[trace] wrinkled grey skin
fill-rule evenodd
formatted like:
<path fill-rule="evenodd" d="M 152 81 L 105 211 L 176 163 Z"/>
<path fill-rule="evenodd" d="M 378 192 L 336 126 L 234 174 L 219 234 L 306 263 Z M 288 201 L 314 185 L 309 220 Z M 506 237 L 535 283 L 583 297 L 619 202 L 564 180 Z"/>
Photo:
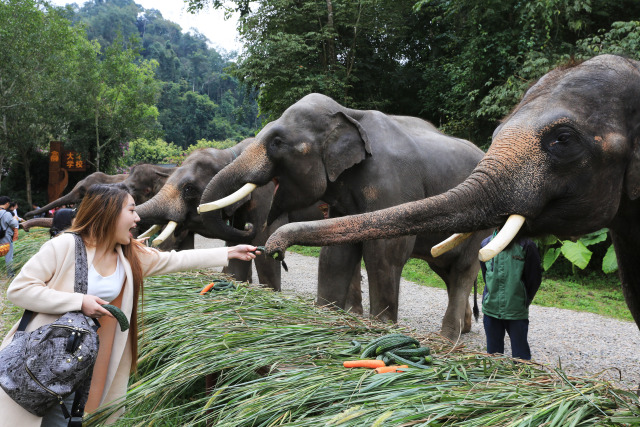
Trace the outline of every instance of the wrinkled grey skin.
<path fill-rule="evenodd" d="M 143 203 L 157 193 L 168 177 L 174 171 L 175 167 L 165 167 L 149 164 L 140 164 L 132 167 L 129 174 L 124 174 L 110 175 L 100 172 L 95 172 L 78 182 L 69 193 L 36 210 L 26 213 L 24 217 L 28 218 L 42 213 L 46 213 L 50 210 L 59 206 L 72 204 L 80 202 L 90 187 L 95 184 L 114 184 L 123 183 L 129 192 L 133 197 L 137 204 Z"/>
<path fill-rule="evenodd" d="M 240 234 L 229 235 L 212 232 L 203 222 L 203 218 L 197 212 L 202 192 L 212 177 L 238 157 L 253 139 L 249 138 L 230 148 L 222 150 L 212 148 L 199 150 L 192 153 L 172 175 L 161 189 L 152 199 L 137 207 L 137 211 L 143 221 L 149 224 L 165 224 L 170 220 L 180 224 L 176 232 L 182 232 L 186 230 L 191 234 L 196 233 L 206 237 L 226 240 L 229 245 L 240 243 L 248 243 L 258 246 L 263 246 L 269 235 L 278 227 L 288 222 L 285 215 L 268 227 L 264 227 L 274 188 L 273 184 L 258 189 L 242 201 L 226 208 L 224 220 L 230 222 L 232 228 Z M 276 290 L 281 290 L 281 266 L 279 262 L 264 256 L 258 256 L 255 261 L 260 282 Z M 229 266 L 223 270 L 239 281 L 251 281 L 251 262 L 230 259 Z M 305 220 L 322 219 L 322 213 L 316 208 L 298 214 Z M 251 224 L 250 230 L 245 230 L 245 224 Z"/>
<path fill-rule="evenodd" d="M 490 149 L 474 171 L 462 184 L 441 195 L 362 215 L 285 226 L 272 235 L 267 245 L 267 252 L 281 253 L 288 245 L 319 241 L 323 244 L 343 244 L 373 239 L 399 237 L 407 234 L 443 231 L 447 233 L 473 231 L 502 224 L 509 214 L 518 214 L 527 218 L 520 234 L 536 236 L 549 233 L 561 236 L 575 236 L 608 227 L 615 247 L 623 293 L 636 323 L 640 326 L 640 62 L 613 55 L 600 55 L 577 66 L 551 71 L 529 89 L 520 103 L 495 131 Z"/>
<path fill-rule="evenodd" d="M 256 142 L 245 150 L 238 159 L 215 176 L 203 194 L 202 203 L 220 199 L 248 183 L 264 185 L 275 179 L 279 183 L 269 215 L 270 221 L 284 213 L 323 200 L 329 203 L 332 217 L 368 212 L 441 193 L 462 182 L 482 158 L 483 152 L 469 142 L 444 135 L 428 122 L 410 117 L 390 116 L 377 111 L 363 111 L 347 109 L 324 95 L 311 94 L 289 107 L 279 119 L 271 123 L 256 136 Z M 350 277 L 364 258 L 369 280 L 372 316 L 397 321 L 399 281 L 404 264 L 412 257 L 424 259 L 446 283 L 449 295 L 449 304 L 443 322 L 442 333 L 449 338 L 457 338 L 459 333 L 470 330 L 471 316 L 468 297 L 479 268 L 477 254 L 483 235 L 475 235 L 454 251 L 434 260 L 429 248 L 449 236 L 443 233 L 423 233 L 396 239 L 386 239 L 322 249 L 319 273 L 318 300 L 334 302 L 345 308 Z M 203 215 L 211 226 L 226 227 L 214 211 Z M 305 245 L 325 246 L 318 241 L 305 240 Z"/>
<path fill-rule="evenodd" d="M 129 192 L 137 205 L 143 204 L 157 194 L 171 174 L 175 171 L 176 167 L 172 166 L 168 167 L 149 164 L 140 164 L 132 167 L 123 182 Z"/>

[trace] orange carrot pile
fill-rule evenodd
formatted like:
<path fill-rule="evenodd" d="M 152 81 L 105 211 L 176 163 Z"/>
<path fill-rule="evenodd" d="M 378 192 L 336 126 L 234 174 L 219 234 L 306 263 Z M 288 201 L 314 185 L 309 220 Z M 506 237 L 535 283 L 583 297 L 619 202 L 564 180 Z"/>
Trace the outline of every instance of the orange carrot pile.
<path fill-rule="evenodd" d="M 408 368 L 408 365 L 395 365 L 391 366 L 379 367 L 375 369 L 376 373 L 378 374 L 390 372 L 404 372 L 403 368 Z"/>
<path fill-rule="evenodd" d="M 200 295 L 204 295 L 214 287 L 215 283 L 216 282 L 212 282 L 207 285 L 200 291 Z"/>
<path fill-rule="evenodd" d="M 342 365 L 346 368 L 375 368 L 386 367 L 385 363 L 381 360 L 375 360 L 363 359 L 365 360 L 360 360 L 344 361 Z"/>

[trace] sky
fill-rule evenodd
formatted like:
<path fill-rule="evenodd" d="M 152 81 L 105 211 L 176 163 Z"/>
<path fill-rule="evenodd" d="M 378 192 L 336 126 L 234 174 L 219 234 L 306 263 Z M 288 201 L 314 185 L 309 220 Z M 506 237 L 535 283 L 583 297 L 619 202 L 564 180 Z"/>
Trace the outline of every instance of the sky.
<path fill-rule="evenodd" d="M 212 47 L 224 49 L 228 52 L 233 50 L 240 51 L 242 46 L 237 37 L 236 25 L 238 14 L 228 20 L 224 20 L 224 10 L 205 9 L 196 14 L 191 14 L 186 11 L 186 7 L 183 0 L 135 0 L 136 3 L 147 9 L 156 9 L 160 11 L 164 19 L 175 22 L 181 26 L 183 31 L 187 32 L 192 28 L 196 29 L 210 40 Z M 70 1 L 68 0 L 50 0 L 51 3 L 62 6 L 63 5 L 76 3 L 80 5 L 84 4 L 83 0 Z"/>

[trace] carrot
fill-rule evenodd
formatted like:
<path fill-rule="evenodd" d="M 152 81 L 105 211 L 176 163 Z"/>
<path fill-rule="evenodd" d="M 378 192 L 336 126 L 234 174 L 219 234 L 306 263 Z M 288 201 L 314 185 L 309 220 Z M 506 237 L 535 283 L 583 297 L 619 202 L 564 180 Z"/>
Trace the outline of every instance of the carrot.
<path fill-rule="evenodd" d="M 375 369 L 376 373 L 381 374 L 381 373 L 394 372 L 403 372 L 402 368 L 408 368 L 408 366 L 406 365 L 395 365 L 391 366 L 379 367 Z"/>
<path fill-rule="evenodd" d="M 356 368 L 360 367 L 365 368 L 375 368 L 384 367 L 385 363 L 381 360 L 375 360 L 365 359 L 363 360 L 359 360 L 347 361 L 343 362 L 344 368 Z"/>
<path fill-rule="evenodd" d="M 200 291 L 200 295 L 204 295 L 205 294 L 213 288 L 215 284 L 215 282 L 212 282 L 207 285 Z"/>

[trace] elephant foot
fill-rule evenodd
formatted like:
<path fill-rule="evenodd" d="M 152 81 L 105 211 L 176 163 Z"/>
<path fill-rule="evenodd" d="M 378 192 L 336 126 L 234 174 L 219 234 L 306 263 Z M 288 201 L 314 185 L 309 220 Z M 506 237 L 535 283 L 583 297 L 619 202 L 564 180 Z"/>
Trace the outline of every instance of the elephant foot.
<path fill-rule="evenodd" d="M 462 331 L 461 331 L 463 334 L 471 332 L 472 326 L 472 321 L 471 316 L 465 316 L 464 325 L 463 323 Z"/>
<path fill-rule="evenodd" d="M 391 323 L 397 323 L 397 315 L 398 314 L 394 315 L 390 313 L 386 313 L 384 311 L 380 313 L 376 315 L 375 316 L 372 312 L 370 316 L 371 317 L 379 321 Z"/>
<path fill-rule="evenodd" d="M 345 309 L 345 311 L 349 312 L 349 313 L 361 316 L 363 315 L 363 309 L 362 305 L 350 305 L 348 304 Z"/>
<path fill-rule="evenodd" d="M 443 326 L 440 332 L 440 336 L 441 335 L 454 343 L 458 342 L 460 338 L 461 333 L 465 333 L 459 329 L 455 328 L 445 327 Z"/>

